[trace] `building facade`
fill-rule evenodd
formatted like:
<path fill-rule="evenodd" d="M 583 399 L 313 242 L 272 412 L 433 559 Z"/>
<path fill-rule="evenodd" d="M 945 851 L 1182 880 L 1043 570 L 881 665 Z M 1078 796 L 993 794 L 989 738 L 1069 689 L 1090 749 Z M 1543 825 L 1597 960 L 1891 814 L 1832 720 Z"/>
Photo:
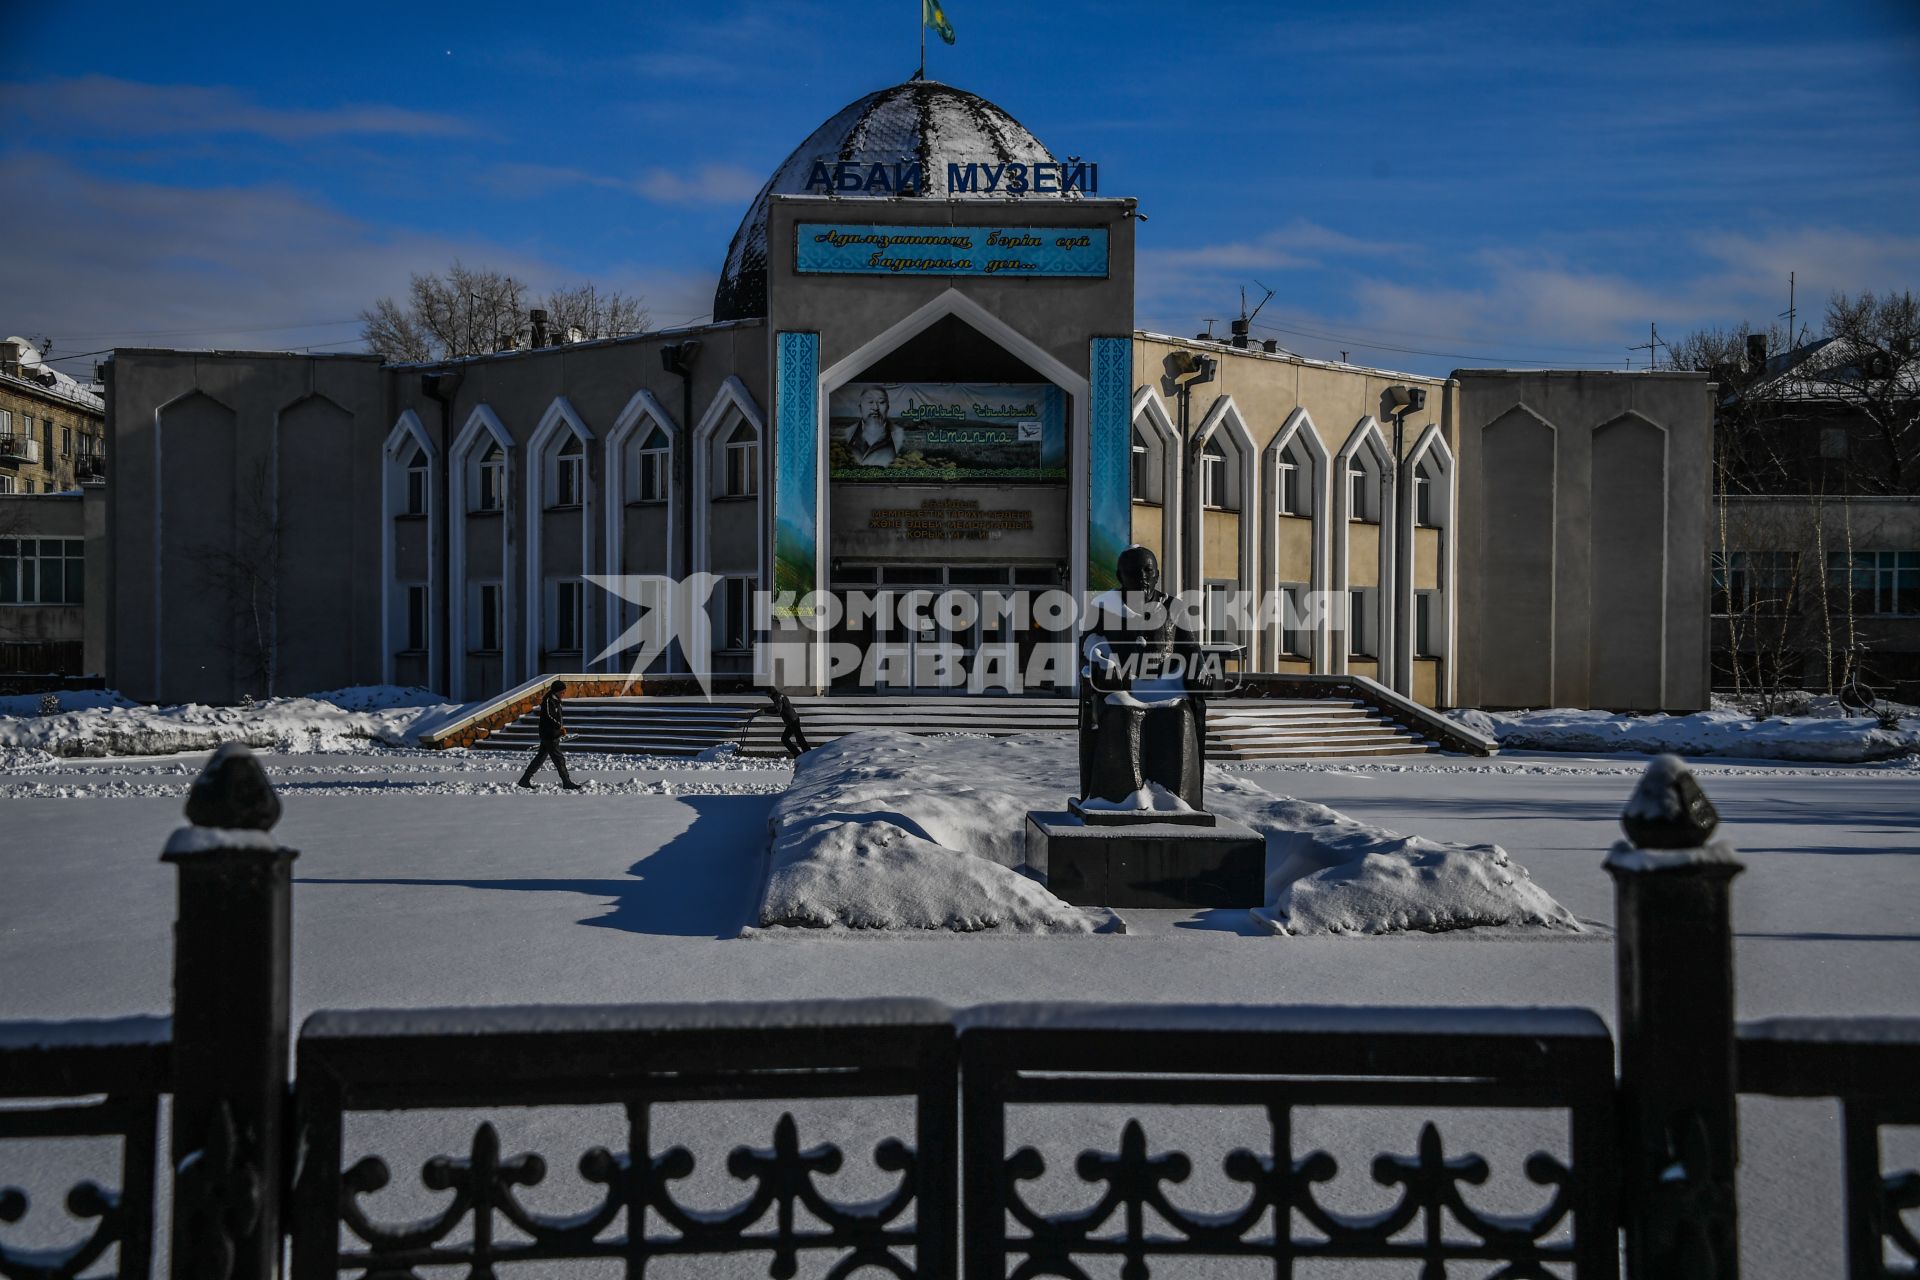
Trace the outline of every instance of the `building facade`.
<path fill-rule="evenodd" d="M 0 341 L 0 494 L 46 494 L 105 482 L 104 400 L 98 393 L 43 363 L 35 346 L 17 337 Z"/>
<path fill-rule="evenodd" d="M 119 350 L 110 366 L 108 418 L 113 441 L 111 681 L 134 696 L 211 700 L 375 681 L 418 683 L 470 700 L 548 672 L 630 669 L 629 628 L 663 610 L 679 639 L 654 670 L 704 669 L 791 689 L 1067 692 L 1076 662 L 1034 663 L 1059 644 L 1029 618 L 847 617 L 841 602 L 875 594 L 1078 599 L 1113 586 L 1116 556 L 1135 542 L 1158 551 L 1170 586 L 1198 592 L 1213 639 L 1240 646 L 1249 669 L 1365 675 L 1434 705 L 1546 701 L 1686 710 L 1705 701 L 1705 544 L 1710 392 L 1705 377 L 1649 375 L 1522 380 L 1500 372 L 1425 378 L 1138 330 L 1134 321 L 1135 204 L 1099 192 L 1097 166 L 1062 162 L 992 103 L 921 80 L 863 97 L 817 129 L 770 178 L 731 243 L 709 326 L 418 366 L 384 366 L 371 357 Z M 632 599 L 601 584 L 640 574 L 702 583 L 701 594 Z M 1591 642 L 1620 609 L 1647 632 L 1620 661 Z M 1292 607 L 1245 611 L 1245 599 L 1280 598 Z"/>

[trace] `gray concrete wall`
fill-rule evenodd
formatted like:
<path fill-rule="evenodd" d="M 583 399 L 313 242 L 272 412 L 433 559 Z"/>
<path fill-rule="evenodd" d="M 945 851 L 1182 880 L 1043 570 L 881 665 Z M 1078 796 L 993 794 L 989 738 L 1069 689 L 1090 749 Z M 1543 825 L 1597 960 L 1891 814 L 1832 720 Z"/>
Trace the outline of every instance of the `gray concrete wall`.
<path fill-rule="evenodd" d="M 1557 705 L 1634 710 L 1695 710 L 1708 699 L 1708 565 L 1712 439 L 1711 384 L 1705 375 L 1678 373 L 1530 372 L 1459 370 L 1462 440 L 1459 644 L 1461 704 L 1494 707 Z"/>
<path fill-rule="evenodd" d="M 139 700 L 232 702 L 243 693 L 266 693 L 261 649 L 248 607 L 232 587 L 234 574 L 262 557 L 264 528 L 275 522 L 296 533 L 282 551 L 282 583 L 312 585 L 311 601 L 296 589 L 279 593 L 280 624 L 272 629 L 277 692 L 323 689 L 367 679 L 379 666 L 378 464 L 387 415 L 381 369 L 373 357 L 122 349 L 108 367 L 107 429 L 114 468 L 107 496 L 106 540 L 111 561 L 106 673 L 110 683 Z"/>

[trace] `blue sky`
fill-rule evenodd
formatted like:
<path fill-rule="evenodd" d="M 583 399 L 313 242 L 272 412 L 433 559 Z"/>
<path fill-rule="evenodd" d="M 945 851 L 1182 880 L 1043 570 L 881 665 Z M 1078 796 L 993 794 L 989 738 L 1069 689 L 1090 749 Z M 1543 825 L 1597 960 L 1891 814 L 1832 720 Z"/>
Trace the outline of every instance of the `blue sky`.
<path fill-rule="evenodd" d="M 1832 291 L 1920 287 L 1920 6 L 1906 0 L 1833 3 L 1181 5 L 952 0 L 957 45 L 931 47 L 928 74 L 993 98 L 1059 153 L 1099 160 L 1102 192 L 1141 200 L 1138 324 L 1185 334 L 1237 310 L 1240 286 L 1277 290 L 1259 321 L 1289 349 L 1425 373 L 1488 363 L 1620 367 L 1647 333 L 1772 320 L 1797 270 L 1803 315 L 1814 318 Z M 846 102 L 913 72 L 919 0 L 680 5 L 578 1 L 563 5 L 31 5 L 16 8 L 0 58 L 0 183 L 10 235 L 0 266 L 0 331 L 53 336 L 56 356 L 121 345 L 353 348 L 361 308 L 456 257 L 546 285 L 588 280 L 644 293 L 657 325 L 701 319 L 731 233 L 760 181 L 809 130 Z"/>

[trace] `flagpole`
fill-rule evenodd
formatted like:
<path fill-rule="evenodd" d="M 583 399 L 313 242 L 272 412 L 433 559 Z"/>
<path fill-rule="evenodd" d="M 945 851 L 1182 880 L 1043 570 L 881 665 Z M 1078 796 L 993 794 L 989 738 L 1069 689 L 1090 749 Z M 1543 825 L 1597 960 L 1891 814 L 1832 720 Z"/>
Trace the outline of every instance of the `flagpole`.
<path fill-rule="evenodd" d="M 925 76 L 926 30 L 927 25 L 926 20 L 925 4 L 926 0 L 919 0 L 922 10 L 919 28 L 920 52 L 920 62 L 918 79 L 924 80 Z"/>

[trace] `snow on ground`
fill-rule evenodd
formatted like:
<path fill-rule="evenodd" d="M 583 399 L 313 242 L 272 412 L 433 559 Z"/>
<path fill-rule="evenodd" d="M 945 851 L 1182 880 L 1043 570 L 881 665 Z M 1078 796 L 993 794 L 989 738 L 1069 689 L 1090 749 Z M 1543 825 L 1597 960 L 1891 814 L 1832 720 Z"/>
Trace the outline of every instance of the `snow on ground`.
<path fill-rule="evenodd" d="M 239 741 L 258 750 L 329 752 L 357 750 L 371 744 L 411 745 L 423 731 L 458 709 L 425 689 L 387 686 L 358 686 L 294 697 L 272 698 L 239 706 L 217 707 L 195 704 L 155 706 L 132 703 L 115 691 L 74 691 L 55 694 L 60 710 L 54 715 L 40 715 L 42 695 L 0 697 L 0 764 L 15 766 L 43 757 L 142 755 L 208 749 L 224 741 Z"/>
<path fill-rule="evenodd" d="M 1899 728 L 1882 728 L 1875 717 L 1816 715 L 1759 719 L 1734 710 L 1715 710 L 1680 716 L 1659 714 L 1639 716 L 1592 710 L 1558 708 L 1515 712 L 1453 711 L 1451 717 L 1466 726 L 1495 738 L 1503 749 L 1580 752 L 1624 752 L 1853 763 L 1893 758 L 1920 752 L 1920 716 L 1901 719 Z"/>
<path fill-rule="evenodd" d="M 1588 927 L 1583 935 L 1507 930 L 1275 938 L 1255 931 L 1245 912 L 1125 912 L 1125 934 L 1053 936 L 785 929 L 736 940 L 758 908 L 768 820 L 784 768 L 581 757 L 575 773 L 598 789 L 578 794 L 509 792 L 525 760 L 513 754 L 380 751 L 359 755 L 269 755 L 263 759 L 287 803 L 278 833 L 294 849 L 294 1022 L 319 1009 L 921 996 L 960 1006 L 1011 1000 L 1589 1007 L 1614 1020 L 1613 888 L 1601 865 L 1643 761 L 1570 755 L 1236 766 L 1232 772 L 1374 826 L 1461 845 L 1498 843 Z M 1845 768 L 1724 762 L 1696 769 L 1748 871 L 1733 883 L 1737 1012 L 1744 1019 L 1809 1015 L 1920 1015 L 1920 939 L 1910 906 L 1920 898 L 1920 807 L 1910 763 Z M 148 1015 L 168 1009 L 175 871 L 158 860 L 201 758 L 48 761 L 22 778 L 65 789 L 63 797 L 1 791 L 0 1019 Z M 1741 1104 L 1744 1274 L 1756 1280 L 1844 1275 L 1839 1114 L 1832 1102 L 1747 1100 Z M 1228 1108 L 1140 1109 L 1152 1139 L 1175 1138 L 1196 1157 L 1193 1176 L 1173 1191 L 1186 1204 L 1224 1209 L 1245 1192 L 1203 1157 L 1242 1145 L 1263 1117 Z M 1300 1116 L 1301 1140 L 1337 1151 L 1362 1197 L 1373 1150 L 1412 1151 L 1424 1112 L 1324 1110 Z M 490 1112 L 512 1151 L 539 1150 L 560 1170 L 594 1142 L 620 1148 L 623 1115 L 520 1108 Z M 464 1154 L 473 1132 L 466 1112 L 373 1116 L 348 1155 L 389 1155 L 400 1185 L 429 1154 Z M 1483 1196 L 1511 1177 L 1521 1198 L 1539 1194 L 1513 1171 L 1553 1136 L 1480 1112 L 1441 1120 L 1450 1151 L 1477 1150 L 1494 1169 Z M 707 1109 L 673 1133 L 721 1171 L 733 1142 L 764 1146 L 783 1106 Z M 1020 1134 L 1064 1161 L 1088 1145 L 1113 1150 L 1117 1128 L 1084 1107 L 1025 1110 Z M 796 1103 L 805 1141 L 843 1141 L 851 1166 L 870 1155 L 880 1104 L 863 1103 L 839 1123 Z M 67 1231 L 57 1194 L 74 1180 L 7 1156 L 4 1182 L 34 1189 L 37 1208 L 8 1238 L 44 1219 Z M 1916 1157 L 1890 1130 L 1888 1159 L 1909 1168 Z M 117 1180 L 108 1153 L 80 1176 Z"/>
<path fill-rule="evenodd" d="M 1108 915 L 1066 905 L 1025 874 L 1024 823 L 1029 810 L 1060 810 L 1076 785 L 1075 743 L 1066 735 L 917 737 L 900 732 L 852 734 L 801 758 L 791 788 L 773 808 L 770 868 L 760 923 L 877 929 L 986 928 L 1085 933 L 1103 925 Z M 1513 926 L 1579 930 L 1578 922 L 1498 846 L 1447 844 L 1358 822 L 1319 804 L 1282 797 L 1215 767 L 1210 776 L 1208 807 L 1264 834 L 1268 847 L 1267 901 L 1253 916 L 1275 933 L 1369 933 Z"/>

